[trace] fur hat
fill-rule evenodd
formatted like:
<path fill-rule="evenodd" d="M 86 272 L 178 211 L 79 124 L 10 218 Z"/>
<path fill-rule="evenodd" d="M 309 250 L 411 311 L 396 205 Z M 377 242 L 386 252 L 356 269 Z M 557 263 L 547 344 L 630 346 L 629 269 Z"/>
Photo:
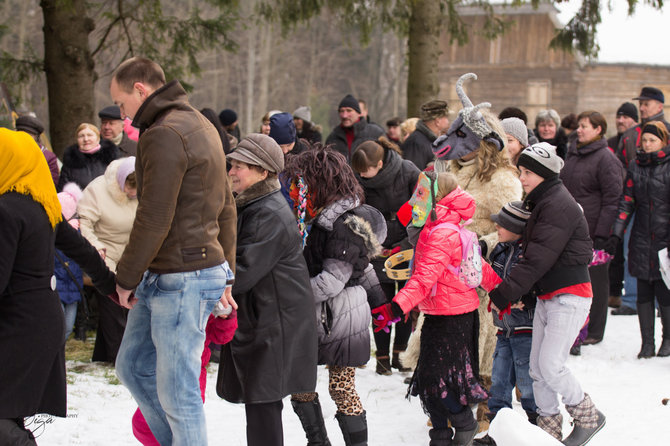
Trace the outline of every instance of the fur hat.
<path fill-rule="evenodd" d="M 637 108 L 634 104 L 629 102 L 625 102 L 619 107 L 617 111 L 616 116 L 627 116 L 631 118 L 637 123 L 639 119 Z"/>
<path fill-rule="evenodd" d="M 421 105 L 420 114 L 420 119 L 425 122 L 433 120 L 442 117 L 447 116 L 448 112 L 448 105 L 446 101 L 440 100 L 431 100 Z"/>
<path fill-rule="evenodd" d="M 501 123 L 504 129 L 506 134 L 511 135 L 521 143 L 522 147 L 528 147 L 528 131 L 526 126 L 522 120 L 518 118 L 514 117 L 510 117 L 502 120 Z"/>
<path fill-rule="evenodd" d="M 38 136 L 44 132 L 44 127 L 42 123 L 36 117 L 25 115 L 26 116 L 21 116 L 16 119 L 15 126 L 17 131 L 22 131 L 29 134 L 34 137 Z"/>
<path fill-rule="evenodd" d="M 289 144 L 295 142 L 296 138 L 296 128 L 291 114 L 284 112 L 280 113 L 276 113 L 270 117 L 270 131 L 269 136 L 273 139 L 280 145 Z"/>
<path fill-rule="evenodd" d="M 498 214 L 491 214 L 490 218 L 494 222 L 505 229 L 515 234 L 522 234 L 527 221 L 531 214 L 528 210 L 525 209 L 522 201 L 513 201 L 504 205 Z"/>
<path fill-rule="evenodd" d="M 545 142 L 540 142 L 526 148 L 522 151 L 516 166 L 522 166 L 542 177 L 546 179 L 557 177 L 565 162 L 557 155 L 555 146 Z"/>
<path fill-rule="evenodd" d="M 354 109 L 357 113 L 361 113 L 360 105 L 357 99 L 350 94 L 347 94 L 341 101 L 339 105 L 338 106 L 338 110 L 341 108 L 346 107 Z"/>
<path fill-rule="evenodd" d="M 251 165 L 259 166 L 271 172 L 278 173 L 284 169 L 284 155 L 281 149 L 275 140 L 266 135 L 257 133 L 252 133 L 243 138 L 235 149 L 225 157 L 229 160 L 236 160 Z"/>
<path fill-rule="evenodd" d="M 293 117 L 296 118 L 301 119 L 306 122 L 311 122 L 311 108 L 308 106 L 299 106 L 293 113 Z"/>
<path fill-rule="evenodd" d="M 83 192 L 77 184 L 73 182 L 70 182 L 64 185 L 62 192 L 57 194 L 60 202 L 63 215 L 68 222 L 76 229 L 80 228 L 77 219 L 72 219 L 75 215 L 77 211 L 77 205 L 83 194 Z"/>
<path fill-rule="evenodd" d="M 219 119 L 224 127 L 232 124 L 238 120 L 238 118 L 236 112 L 231 109 L 225 109 L 221 111 L 219 115 Z"/>
<path fill-rule="evenodd" d="M 99 111 L 98 115 L 101 120 L 103 119 L 120 120 L 122 119 L 119 106 L 115 105 L 111 105 L 106 107 Z"/>

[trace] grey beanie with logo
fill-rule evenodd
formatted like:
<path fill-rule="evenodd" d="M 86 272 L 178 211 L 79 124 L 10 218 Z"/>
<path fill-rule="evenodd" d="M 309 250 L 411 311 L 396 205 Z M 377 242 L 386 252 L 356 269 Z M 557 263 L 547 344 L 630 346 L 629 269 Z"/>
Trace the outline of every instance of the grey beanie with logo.
<path fill-rule="evenodd" d="M 557 177 L 562 169 L 564 162 L 557 154 L 555 146 L 545 142 L 540 142 L 526 148 L 522 151 L 516 166 L 522 166 L 542 177 L 546 179 Z"/>

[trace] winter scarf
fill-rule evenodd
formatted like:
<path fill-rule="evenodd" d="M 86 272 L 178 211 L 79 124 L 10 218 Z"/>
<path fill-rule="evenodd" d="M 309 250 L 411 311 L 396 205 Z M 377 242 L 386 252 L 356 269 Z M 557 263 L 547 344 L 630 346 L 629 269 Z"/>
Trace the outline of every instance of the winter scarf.
<path fill-rule="evenodd" d="M 37 144 L 31 136 L 24 132 L 17 132 L 4 128 L 0 128 L 0 195 L 9 192 L 14 192 L 31 196 L 33 200 L 41 204 L 45 210 L 53 229 L 62 219 L 61 207 L 47 162 Z"/>

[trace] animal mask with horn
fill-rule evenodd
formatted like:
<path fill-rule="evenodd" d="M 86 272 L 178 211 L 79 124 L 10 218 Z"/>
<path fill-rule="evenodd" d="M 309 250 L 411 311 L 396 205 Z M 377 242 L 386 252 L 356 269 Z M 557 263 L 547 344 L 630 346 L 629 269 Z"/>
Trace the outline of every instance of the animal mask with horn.
<path fill-rule="evenodd" d="M 479 109 L 492 107 L 487 101 L 474 106 L 463 90 L 463 82 L 468 79 L 477 79 L 477 75 L 473 73 L 466 73 L 459 78 L 456 84 L 456 91 L 463 105 L 456 120 L 452 123 L 446 135 L 440 136 L 433 144 L 432 150 L 438 159 L 445 160 L 458 159 L 478 149 L 482 140 L 490 142 L 497 146 L 498 150 L 502 150 L 504 146 L 501 136 L 496 133 L 486 121 Z"/>

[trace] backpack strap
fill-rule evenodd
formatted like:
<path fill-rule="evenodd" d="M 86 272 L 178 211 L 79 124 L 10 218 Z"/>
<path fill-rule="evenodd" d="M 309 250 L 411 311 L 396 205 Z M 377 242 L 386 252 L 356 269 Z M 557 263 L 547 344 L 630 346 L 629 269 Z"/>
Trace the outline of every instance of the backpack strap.
<path fill-rule="evenodd" d="M 456 225 L 452 223 L 444 222 L 436 225 L 429 229 L 429 236 L 435 230 L 439 228 L 446 227 L 458 232 L 460 237 L 460 232 L 463 227 L 462 225 Z M 451 265 L 447 265 L 447 269 L 453 274 L 458 275 L 459 269 Z M 435 296 L 437 285 L 437 281 L 433 286 L 431 290 L 431 296 Z"/>

